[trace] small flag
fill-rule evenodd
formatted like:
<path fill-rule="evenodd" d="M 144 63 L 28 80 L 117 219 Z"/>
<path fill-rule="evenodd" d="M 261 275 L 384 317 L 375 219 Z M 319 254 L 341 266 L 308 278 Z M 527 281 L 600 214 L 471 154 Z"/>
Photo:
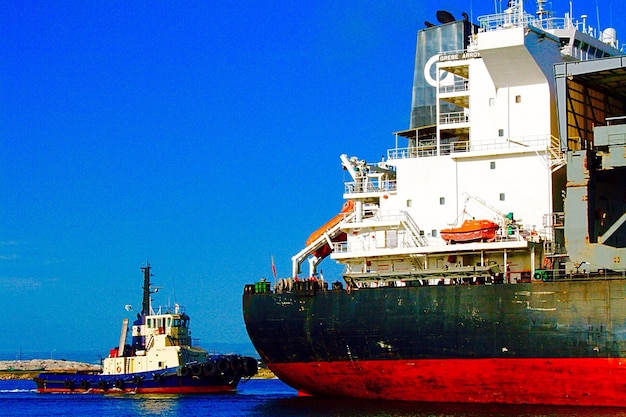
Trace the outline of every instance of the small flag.
<path fill-rule="evenodd" d="M 276 269 L 274 262 L 274 258 L 272 254 L 271 260 L 272 266 L 272 270 L 274 278 L 275 280 L 277 276 Z"/>

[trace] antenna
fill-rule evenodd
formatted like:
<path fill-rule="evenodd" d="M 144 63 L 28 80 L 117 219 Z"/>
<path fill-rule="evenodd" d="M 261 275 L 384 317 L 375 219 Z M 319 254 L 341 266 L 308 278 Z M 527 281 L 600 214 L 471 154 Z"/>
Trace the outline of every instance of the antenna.
<path fill-rule="evenodd" d="M 597 32 L 599 36 L 602 33 L 600 23 L 600 17 L 599 10 L 598 1 L 596 0 L 596 6 L 597 24 Z"/>

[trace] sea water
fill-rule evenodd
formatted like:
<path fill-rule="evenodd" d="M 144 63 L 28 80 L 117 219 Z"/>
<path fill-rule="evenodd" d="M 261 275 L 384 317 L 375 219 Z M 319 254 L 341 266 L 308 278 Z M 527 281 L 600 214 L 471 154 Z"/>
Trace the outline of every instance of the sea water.
<path fill-rule="evenodd" d="M 163 395 L 40 394 L 35 392 L 35 386 L 32 381 L 16 380 L 0 381 L 0 412 L 5 416 L 153 416 L 169 417 L 212 416 L 234 417 L 239 416 L 337 416 L 436 417 L 523 416 L 559 417 L 572 416 L 597 417 L 626 416 L 626 408 L 592 408 L 517 406 L 473 405 L 430 403 L 417 403 L 394 401 L 364 401 L 306 397 L 297 396 L 297 392 L 277 379 L 253 379 L 240 383 L 238 392 L 225 394 L 197 395 Z"/>

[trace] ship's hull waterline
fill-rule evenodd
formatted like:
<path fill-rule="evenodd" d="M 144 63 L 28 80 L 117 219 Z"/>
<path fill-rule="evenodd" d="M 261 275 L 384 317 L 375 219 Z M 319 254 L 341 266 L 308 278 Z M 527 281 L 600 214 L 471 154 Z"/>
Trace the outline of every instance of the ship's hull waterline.
<path fill-rule="evenodd" d="M 244 294 L 244 309 L 248 331 L 255 346 L 269 367 L 278 377 L 304 394 L 390 400 L 528 404 L 622 406 L 626 401 L 626 361 L 622 353 L 626 344 L 626 280 L 581 280 L 507 285 L 478 285 L 399 287 L 354 290 L 350 294 L 343 290 L 278 294 Z"/>

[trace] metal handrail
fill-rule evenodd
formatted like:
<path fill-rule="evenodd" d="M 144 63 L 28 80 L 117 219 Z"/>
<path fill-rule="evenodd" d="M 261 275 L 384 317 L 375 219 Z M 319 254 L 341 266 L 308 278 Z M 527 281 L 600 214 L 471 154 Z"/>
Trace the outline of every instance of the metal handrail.
<path fill-rule="evenodd" d="M 478 141 L 458 141 L 440 145 L 440 151 L 442 155 L 463 152 L 474 152 L 497 151 L 506 149 L 533 148 L 548 148 L 552 146 L 553 140 L 553 136 L 549 135 L 538 135 L 516 138 L 505 138 L 501 137 Z M 395 148 L 387 150 L 387 158 L 390 160 L 437 156 L 437 145 L 429 143 L 411 147 L 401 148 Z"/>

